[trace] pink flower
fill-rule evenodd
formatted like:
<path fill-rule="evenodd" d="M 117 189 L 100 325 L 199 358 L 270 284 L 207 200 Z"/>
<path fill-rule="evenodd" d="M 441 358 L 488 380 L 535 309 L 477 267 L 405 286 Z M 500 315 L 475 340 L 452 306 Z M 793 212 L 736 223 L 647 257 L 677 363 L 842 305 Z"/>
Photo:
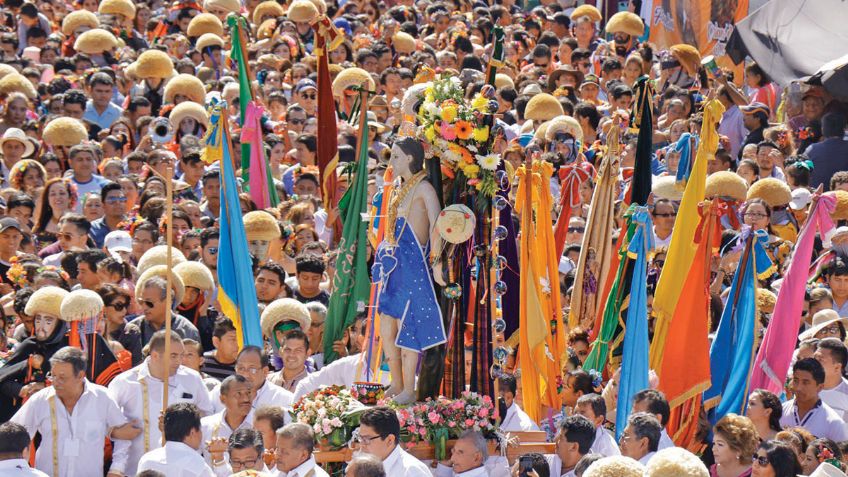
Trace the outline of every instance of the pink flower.
<path fill-rule="evenodd" d="M 420 437 L 421 436 L 423 437 L 426 436 L 426 429 L 423 428 L 419 430 Z"/>
<path fill-rule="evenodd" d="M 437 423 L 439 418 L 439 414 L 435 412 L 432 411 L 428 413 L 427 416 L 430 421 L 434 423 Z"/>
<path fill-rule="evenodd" d="M 453 420 L 447 422 L 448 427 L 452 428 L 456 426 L 456 425 L 455 421 L 451 421 Z"/>
<path fill-rule="evenodd" d="M 484 418 L 488 416 L 489 415 L 489 411 L 487 408 L 483 408 L 478 412 L 478 416 L 482 418 Z"/>
<path fill-rule="evenodd" d="M 456 140 L 456 131 L 454 127 L 449 123 L 445 121 L 440 121 L 440 133 L 443 138 L 449 141 Z"/>
<path fill-rule="evenodd" d="M 465 422 L 466 427 L 472 427 L 475 423 L 476 422 L 472 419 L 466 419 Z"/>

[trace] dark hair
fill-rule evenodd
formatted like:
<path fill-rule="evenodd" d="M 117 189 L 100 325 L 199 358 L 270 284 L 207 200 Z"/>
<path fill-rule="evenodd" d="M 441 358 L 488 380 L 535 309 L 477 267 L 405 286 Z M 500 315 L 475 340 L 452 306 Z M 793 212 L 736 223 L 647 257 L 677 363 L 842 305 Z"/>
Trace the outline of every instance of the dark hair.
<path fill-rule="evenodd" d="M 589 123 L 593 129 L 597 129 L 601 118 L 601 115 L 596 107 L 590 103 L 586 102 L 579 102 L 574 108 L 574 117 L 581 116 L 586 117 Z"/>
<path fill-rule="evenodd" d="M 206 186 L 208 181 L 215 180 L 220 181 L 220 172 L 217 168 L 212 170 L 208 170 L 203 174 L 202 179 L 203 186 Z"/>
<path fill-rule="evenodd" d="M 392 435 L 395 436 L 395 441 L 399 443 L 400 433 L 400 424 L 396 412 L 392 409 L 380 406 L 368 409 L 361 414 L 360 421 L 360 425 L 365 425 L 373 428 L 378 435 L 382 438 Z"/>
<path fill-rule="evenodd" d="M 826 349 L 830 354 L 832 360 L 840 364 L 842 368 L 843 374 L 847 365 L 848 367 L 848 348 L 841 340 L 831 337 L 820 340 L 817 345 L 817 350 Z"/>
<path fill-rule="evenodd" d="M 275 432 L 285 425 L 285 417 L 286 413 L 280 406 L 264 405 L 255 410 L 254 417 L 254 423 L 258 420 L 263 419 L 268 420 L 271 427 Z"/>
<path fill-rule="evenodd" d="M 28 194 L 19 193 L 11 196 L 7 204 L 7 211 L 19 207 L 27 207 L 33 210 L 35 209 L 35 202 Z"/>
<path fill-rule="evenodd" d="M 298 328 L 299 329 L 293 329 L 286 332 L 284 337 L 284 341 L 287 341 L 291 339 L 300 340 L 304 342 L 306 348 L 309 349 L 309 340 L 308 335 L 306 335 L 305 331 Z"/>
<path fill-rule="evenodd" d="M 501 377 L 498 382 L 500 388 L 504 388 L 513 394 L 516 394 L 517 390 L 517 381 L 514 375 L 508 374 Z"/>
<path fill-rule="evenodd" d="M 769 429 L 780 432 L 783 426 L 779 423 L 782 416 L 782 405 L 779 397 L 772 392 L 762 389 L 757 389 L 751 394 L 756 394 L 759 398 L 764 408 L 772 411 L 769 417 Z"/>
<path fill-rule="evenodd" d="M 200 430 L 201 426 L 201 418 L 199 409 L 195 404 L 187 402 L 183 402 L 170 405 L 166 410 L 164 416 L 164 433 L 166 441 L 175 442 L 183 442 L 193 430 Z"/>
<path fill-rule="evenodd" d="M 13 304 L 13 308 L 16 314 L 21 315 L 25 315 L 25 310 L 26 304 L 29 300 L 32 295 L 35 291 L 32 287 L 25 287 L 16 291 L 15 294 Z"/>
<path fill-rule="evenodd" d="M 629 415 L 628 423 L 628 427 L 631 427 L 634 435 L 636 439 L 648 438 L 648 452 L 657 452 L 662 431 L 662 427 L 660 423 L 653 414 L 646 412 L 640 412 Z"/>
<path fill-rule="evenodd" d="M 9 455 L 15 458 L 21 458 L 23 451 L 30 445 L 30 437 L 26 428 L 22 425 L 14 422 L 8 421 L 0 425 L 0 456 Z"/>
<path fill-rule="evenodd" d="M 312 134 L 302 134 L 296 138 L 295 142 L 303 144 L 307 148 L 309 152 L 317 152 L 317 137 Z"/>
<path fill-rule="evenodd" d="M 274 262 L 269 262 L 259 267 L 257 274 L 262 271 L 267 271 L 276 274 L 279 278 L 281 285 L 285 283 L 287 276 L 285 269 L 279 264 Z"/>
<path fill-rule="evenodd" d="M 38 7 L 34 4 L 29 2 L 25 2 L 20 8 L 20 14 L 27 17 L 32 18 L 38 18 Z"/>
<path fill-rule="evenodd" d="M 96 272 L 98 264 L 109 256 L 103 251 L 96 249 L 82 250 L 76 254 L 75 260 L 78 266 L 83 263 L 86 263 L 91 271 Z"/>
<path fill-rule="evenodd" d="M 221 338 L 229 332 L 235 332 L 236 329 L 232 321 L 229 318 L 224 317 L 217 319 L 214 325 L 213 332 L 213 337 Z"/>
<path fill-rule="evenodd" d="M 301 254 L 296 257 L 296 273 L 300 274 L 304 272 L 322 274 L 326 271 L 326 266 L 322 258 L 311 254 Z"/>
<path fill-rule="evenodd" d="M 805 358 L 797 361 L 793 366 L 793 376 L 799 371 L 809 372 L 817 384 L 823 384 L 825 379 L 825 372 L 823 366 L 815 358 Z"/>
<path fill-rule="evenodd" d="M 106 198 L 109 192 L 116 191 L 123 193 L 123 189 L 121 185 L 115 182 L 110 181 L 105 184 L 101 190 L 100 194 L 101 198 L 105 203 Z"/>
<path fill-rule="evenodd" d="M 60 220 L 60 222 L 65 223 L 69 223 L 75 226 L 75 227 L 86 235 L 90 232 L 91 226 L 91 222 L 89 222 L 87 218 L 79 214 L 67 213 Z"/>
<path fill-rule="evenodd" d="M 550 468 L 544 455 L 537 453 L 528 453 L 521 456 L 520 458 L 530 458 L 531 462 L 531 466 L 533 470 L 537 473 L 539 477 L 551 477 L 550 472 Z"/>
<path fill-rule="evenodd" d="M 770 440 L 764 442 L 759 445 L 758 450 L 761 449 L 765 451 L 769 462 L 774 470 L 776 477 L 793 477 L 803 473 L 795 451 L 787 444 L 776 440 Z"/>
<path fill-rule="evenodd" d="M 595 389 L 593 385 L 593 378 L 588 372 L 581 369 L 570 371 L 565 379 L 573 378 L 572 390 L 576 393 L 582 391 L 584 395 L 594 393 Z"/>
<path fill-rule="evenodd" d="M 70 346 L 66 346 L 55 352 L 49 360 L 50 363 L 54 368 L 57 363 L 65 363 L 71 365 L 74 373 L 78 374 L 86 370 L 87 359 L 85 354 L 81 349 Z"/>
<path fill-rule="evenodd" d="M 88 80 L 88 86 L 91 88 L 98 85 L 103 85 L 111 87 L 114 86 L 114 81 L 111 76 L 105 73 L 99 72 L 92 75 Z"/>
<path fill-rule="evenodd" d="M 582 477 L 591 464 L 605 457 L 604 455 L 596 453 L 586 454 L 587 455 L 582 456 L 574 468 L 575 476 Z"/>
<path fill-rule="evenodd" d="M 227 395 L 232 387 L 236 384 L 251 384 L 244 376 L 237 374 L 233 374 L 228 376 L 221 382 L 220 387 L 220 394 L 223 396 Z"/>
<path fill-rule="evenodd" d="M 255 429 L 251 428 L 239 428 L 228 438 L 228 446 L 229 450 L 238 449 L 243 449 L 254 448 L 260 457 L 264 451 L 264 445 L 261 433 Z"/>
<path fill-rule="evenodd" d="M 837 112 L 832 112 L 824 115 L 821 120 L 822 128 L 822 136 L 827 138 L 830 137 L 835 137 L 842 138 L 845 133 L 846 123 L 846 117 L 843 113 Z"/>
<path fill-rule="evenodd" d="M 762 87 L 767 85 L 770 81 L 769 77 L 761 67 L 756 63 L 752 63 L 745 68 L 745 72 L 749 74 L 753 74 L 761 77 L 757 84 L 758 87 Z"/>
<path fill-rule="evenodd" d="M 560 431 L 565 438 L 567 442 L 576 442 L 578 445 L 578 450 L 579 454 L 584 455 L 588 453 L 594 441 L 596 432 L 593 423 L 585 417 L 581 415 L 572 415 L 561 421 L 559 427 Z"/>
<path fill-rule="evenodd" d="M 596 393 L 590 393 L 582 395 L 577 401 L 577 406 L 586 405 L 591 407 L 593 413 L 596 417 L 601 416 L 606 416 L 607 410 L 606 403 L 602 396 Z"/>
<path fill-rule="evenodd" d="M 209 227 L 202 230 L 200 234 L 201 247 L 205 248 L 211 240 L 218 240 L 220 236 L 220 230 L 216 227 Z"/>
<path fill-rule="evenodd" d="M 647 401 L 647 412 L 652 414 L 661 416 L 661 423 L 663 427 L 666 426 L 670 417 L 670 409 L 669 404 L 664 394 L 659 391 L 651 389 L 647 389 L 638 392 L 633 399 L 633 404 L 638 403 L 643 401 Z"/>
<path fill-rule="evenodd" d="M 258 354 L 260 361 L 260 365 L 264 368 L 270 367 L 270 358 L 268 354 L 264 349 L 254 345 L 248 345 L 241 349 L 237 356 L 237 361 L 242 356 L 246 354 Z"/>
<path fill-rule="evenodd" d="M 817 459 L 820 459 L 821 452 L 826 449 L 830 451 L 834 459 L 842 461 L 843 454 L 838 443 L 828 438 L 819 438 L 809 443 L 808 449 L 812 448 L 814 454 Z"/>
<path fill-rule="evenodd" d="M 166 336 L 166 330 L 162 329 L 154 333 L 149 342 L 147 346 L 148 346 L 150 352 L 156 351 L 159 352 L 163 352 L 165 347 Z M 176 331 L 172 330 L 170 334 L 171 340 L 173 342 L 182 342 L 182 338 L 180 336 Z"/>

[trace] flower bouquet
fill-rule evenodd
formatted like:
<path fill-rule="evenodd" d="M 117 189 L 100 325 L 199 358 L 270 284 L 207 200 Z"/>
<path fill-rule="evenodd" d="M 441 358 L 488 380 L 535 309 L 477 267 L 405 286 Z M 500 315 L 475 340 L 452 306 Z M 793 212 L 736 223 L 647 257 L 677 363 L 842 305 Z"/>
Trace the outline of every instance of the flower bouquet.
<path fill-rule="evenodd" d="M 304 396 L 295 403 L 292 410 L 292 416 L 295 421 L 305 423 L 312 427 L 318 444 L 322 447 L 329 449 L 341 449 L 347 444 L 353 429 L 359 425 L 359 414 L 366 409 L 353 395 L 350 390 L 342 386 L 324 387 Z"/>
<path fill-rule="evenodd" d="M 443 75 L 432 82 L 423 92 L 424 100 L 418 111 L 419 134 L 430 146 L 429 154 L 440 159 L 443 174 L 449 178 L 454 179 L 487 198 L 494 196 L 498 189 L 495 173 L 501 161 L 499 154 L 488 154 L 490 129 L 488 122 L 491 118 L 491 114 L 497 111 L 498 104 L 494 97 L 494 88 L 485 88 L 469 102 L 465 99 L 460 80 L 456 77 Z"/>

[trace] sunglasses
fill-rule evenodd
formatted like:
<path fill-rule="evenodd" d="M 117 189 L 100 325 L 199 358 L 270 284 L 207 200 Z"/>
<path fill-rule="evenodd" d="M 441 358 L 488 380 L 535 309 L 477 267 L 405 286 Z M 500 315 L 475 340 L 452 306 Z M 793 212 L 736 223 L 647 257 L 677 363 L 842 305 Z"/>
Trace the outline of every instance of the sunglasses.
<path fill-rule="evenodd" d="M 767 456 L 762 456 L 758 454 L 755 453 L 752 458 L 754 463 L 758 463 L 757 464 L 762 467 L 765 467 L 769 465 L 769 461 Z"/>
<path fill-rule="evenodd" d="M 568 227 L 567 231 L 569 232 L 567 233 L 584 233 L 585 229 L 584 227 Z"/>
<path fill-rule="evenodd" d="M 126 203 L 128 198 L 124 197 L 111 197 L 106 199 L 106 203 L 110 204 L 121 203 Z"/>
<path fill-rule="evenodd" d="M 655 213 L 654 216 L 656 217 L 660 217 L 669 218 L 674 217 L 677 215 L 674 213 Z"/>
<path fill-rule="evenodd" d="M 122 311 L 128 308 L 129 307 L 129 303 L 123 302 L 116 302 L 106 306 L 114 307 L 113 308 L 117 311 Z"/>
<path fill-rule="evenodd" d="M 138 302 L 140 305 L 146 308 L 151 309 L 155 307 L 155 304 L 151 301 L 149 300 L 139 299 Z"/>
<path fill-rule="evenodd" d="M 316 94 L 304 94 L 306 95 L 302 95 L 304 99 L 316 100 L 317 96 Z"/>

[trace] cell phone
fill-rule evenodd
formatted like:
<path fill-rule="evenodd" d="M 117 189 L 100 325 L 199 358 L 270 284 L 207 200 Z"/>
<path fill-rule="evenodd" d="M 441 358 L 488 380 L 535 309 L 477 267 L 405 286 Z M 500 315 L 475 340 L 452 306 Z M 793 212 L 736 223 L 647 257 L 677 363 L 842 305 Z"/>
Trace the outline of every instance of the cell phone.
<path fill-rule="evenodd" d="M 531 456 L 525 455 L 519 458 L 519 475 L 522 477 L 526 477 L 532 469 L 533 460 Z"/>

